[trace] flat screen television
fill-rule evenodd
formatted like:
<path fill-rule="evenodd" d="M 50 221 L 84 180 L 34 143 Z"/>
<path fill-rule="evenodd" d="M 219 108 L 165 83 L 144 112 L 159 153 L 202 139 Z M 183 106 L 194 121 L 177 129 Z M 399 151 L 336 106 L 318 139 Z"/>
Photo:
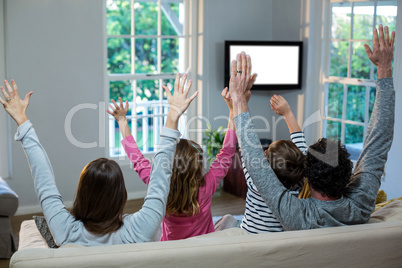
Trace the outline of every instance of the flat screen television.
<path fill-rule="evenodd" d="M 295 89 L 301 89 L 302 77 L 303 43 L 301 42 L 256 41 L 225 41 L 225 87 L 229 85 L 229 81 L 231 72 L 231 62 L 236 59 L 236 55 L 243 51 L 250 55 L 252 62 L 252 73 L 257 73 L 258 75 L 255 83 L 252 89 L 259 90 L 272 90 Z"/>

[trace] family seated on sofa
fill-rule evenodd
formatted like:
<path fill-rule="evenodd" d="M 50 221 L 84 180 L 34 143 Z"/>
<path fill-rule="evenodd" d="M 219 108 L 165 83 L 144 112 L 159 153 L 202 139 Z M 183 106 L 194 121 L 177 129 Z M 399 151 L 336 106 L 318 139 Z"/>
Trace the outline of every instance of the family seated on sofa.
<path fill-rule="evenodd" d="M 248 182 L 248 199 L 262 204 L 262 212 L 255 212 L 253 206 L 247 205 L 244 219 L 239 226 L 252 233 L 268 231 L 296 230 L 366 223 L 373 211 L 382 173 L 393 138 L 395 94 L 392 77 L 392 62 L 395 33 L 389 34 L 388 27 L 379 26 L 379 32 L 373 29 L 373 51 L 365 44 L 366 54 L 377 67 L 378 73 L 375 104 L 361 155 L 352 174 L 352 166 L 347 150 L 339 142 L 323 138 L 306 150 L 304 137 L 285 99 L 275 95 L 271 100 L 271 108 L 286 119 L 293 142 L 277 141 L 264 154 L 250 118 L 248 103 L 256 75 L 251 75 L 251 58 L 243 52 L 233 61 L 229 89 L 224 89 L 222 95 L 230 110 L 230 119 L 223 147 L 207 174 L 202 174 L 203 153 L 201 147 L 193 141 L 179 138 L 178 123 L 180 117 L 196 97 L 198 92 L 188 97 L 192 81 L 186 81 L 188 76 L 177 74 L 173 94 L 168 87 L 164 87 L 170 107 L 157 151 L 152 164 L 144 158 L 130 133 L 126 118 L 128 103 L 123 104 L 122 100 L 113 103 L 108 111 L 117 120 L 124 138 L 122 143 L 134 169 L 149 187 L 142 210 L 130 215 L 122 215 L 127 196 L 122 171 L 115 161 L 104 158 L 96 159 L 85 166 L 80 177 L 73 208 L 69 212 L 65 207 L 56 186 L 51 164 L 26 114 L 32 91 L 21 100 L 15 80 L 4 81 L 6 88 L 0 87 L 5 99 L 0 98 L 5 110 L 19 125 L 14 140 L 21 141 L 31 168 L 37 195 L 50 230 L 57 245 L 76 244 L 88 246 L 136 243 L 152 241 L 162 223 L 162 240 L 176 240 L 214 232 L 211 213 L 211 199 L 220 181 L 227 173 L 238 140 L 241 149 L 244 168 Z M 311 198 L 299 199 L 297 195 L 303 185 L 309 185 Z M 220 222 L 219 229 L 232 227 L 224 220 Z"/>

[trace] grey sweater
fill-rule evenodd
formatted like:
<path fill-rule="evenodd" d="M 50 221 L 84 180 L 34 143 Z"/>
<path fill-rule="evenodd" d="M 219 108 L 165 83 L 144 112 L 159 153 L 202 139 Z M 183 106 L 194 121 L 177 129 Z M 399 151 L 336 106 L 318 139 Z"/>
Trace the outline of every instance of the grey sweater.
<path fill-rule="evenodd" d="M 102 236 L 93 234 L 87 231 L 81 221 L 75 219 L 64 206 L 61 196 L 56 186 L 55 179 L 51 164 L 45 151 L 41 145 L 30 121 L 27 121 L 19 127 L 15 136 L 15 140 L 22 141 L 22 145 L 25 151 L 31 170 L 37 195 L 45 217 L 55 241 L 60 246 L 67 244 L 78 244 L 86 246 L 107 245 L 116 244 L 146 242 L 152 241 L 161 224 L 165 214 L 167 197 L 168 195 L 172 170 L 173 158 L 180 135 L 178 131 L 167 128 L 162 129 L 160 142 L 163 147 L 156 153 L 153 163 L 152 170 L 147 194 L 142 209 L 136 213 L 124 216 L 123 225 L 118 231 Z"/>
<path fill-rule="evenodd" d="M 246 167 L 257 188 L 267 205 L 278 218 L 282 224 L 285 230 L 296 230 L 366 223 L 375 207 L 375 201 L 381 182 L 381 178 L 393 138 L 394 122 L 395 94 L 392 78 L 385 78 L 376 81 L 376 99 L 370 122 L 367 131 L 363 149 L 352 175 L 352 183 L 348 186 L 347 191 L 340 199 L 333 201 L 322 201 L 314 198 L 304 199 L 299 199 L 291 194 L 279 181 L 267 161 L 251 121 L 249 112 L 244 112 L 234 118 L 236 126 L 239 143 L 243 153 Z"/>

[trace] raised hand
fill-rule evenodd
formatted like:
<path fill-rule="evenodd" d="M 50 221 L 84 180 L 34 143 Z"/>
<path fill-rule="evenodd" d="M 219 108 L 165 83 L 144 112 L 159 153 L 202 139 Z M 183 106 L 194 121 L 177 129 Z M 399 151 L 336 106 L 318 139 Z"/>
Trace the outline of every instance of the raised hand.
<path fill-rule="evenodd" d="M 114 106 L 113 107 L 110 103 L 109 106 L 111 110 L 112 111 L 106 110 L 109 114 L 113 116 L 118 123 L 123 139 L 129 136 L 131 136 L 131 131 L 128 124 L 126 116 L 127 113 L 129 108 L 128 101 L 125 102 L 125 106 L 124 107 L 122 99 L 123 98 L 119 97 L 119 104 L 117 104 L 114 100 L 110 100 L 113 102 Z"/>
<path fill-rule="evenodd" d="M 167 99 L 169 104 L 169 110 L 167 119 L 166 123 L 166 127 L 172 128 L 173 129 L 177 129 L 179 117 L 186 111 L 190 104 L 195 98 L 198 94 L 197 90 L 192 96 L 188 98 L 188 94 L 191 88 L 192 80 L 189 80 L 186 85 L 187 76 L 185 73 L 182 78 L 179 72 L 176 77 L 174 88 L 174 92 L 172 96 L 170 89 L 166 86 L 163 87 L 167 95 Z"/>
<path fill-rule="evenodd" d="M 225 88 L 224 88 L 221 94 L 221 95 L 225 101 L 228 107 L 230 112 L 234 111 L 233 110 L 233 105 L 232 100 L 230 96 L 230 92 L 228 91 L 228 87 L 227 87 Z"/>
<path fill-rule="evenodd" d="M 24 100 L 21 100 L 18 89 L 17 85 L 13 79 L 11 79 L 11 86 L 6 79 L 4 83 L 7 89 L 7 91 L 2 85 L 0 88 L 5 99 L 4 101 L 0 96 L 0 102 L 3 106 L 6 111 L 16 122 L 18 126 L 19 126 L 28 120 L 26 114 L 26 110 L 29 105 L 30 98 L 33 93 L 33 90 L 26 94 Z"/>
<path fill-rule="evenodd" d="M 388 77 L 392 77 L 392 66 L 393 52 L 395 37 L 395 32 L 392 32 L 391 39 L 389 35 L 389 29 L 386 25 L 385 30 L 385 35 L 384 32 L 383 25 L 379 25 L 379 30 L 375 29 L 373 31 L 373 51 L 366 43 L 364 46 L 367 54 L 372 63 L 377 66 L 378 75 L 378 79 Z"/>
<path fill-rule="evenodd" d="M 237 102 L 245 101 L 249 99 L 251 94 L 250 90 L 252 85 L 252 83 L 250 87 L 251 60 L 250 56 L 245 54 L 245 52 L 240 53 L 242 54 L 237 54 L 236 60 L 232 61 L 231 73 L 231 77 L 229 83 L 229 88 L 231 95 L 232 99 Z"/>
<path fill-rule="evenodd" d="M 272 110 L 277 114 L 285 117 L 291 113 L 292 113 L 291 109 L 288 103 L 282 96 L 274 94 L 274 95 L 270 100 L 270 105 Z"/>
<path fill-rule="evenodd" d="M 226 88 L 224 88 L 221 94 L 221 95 L 225 101 L 229 109 L 229 115 L 228 128 L 231 129 L 235 130 L 235 125 L 233 121 L 234 116 L 233 107 L 233 102 L 230 95 L 230 91 L 229 93 L 227 86 Z"/>
<path fill-rule="evenodd" d="M 110 103 L 109 106 L 109 107 L 111 111 L 107 110 L 106 111 L 115 118 L 116 121 L 122 121 L 126 120 L 126 115 L 128 111 L 129 108 L 128 101 L 125 102 L 125 106 L 123 106 L 122 98 L 120 97 L 117 99 L 119 100 L 119 104 L 116 103 L 115 100 L 110 100 L 113 102 L 114 106 L 113 107 Z"/>
<path fill-rule="evenodd" d="M 270 105 L 272 110 L 277 114 L 283 116 L 287 124 L 290 133 L 299 132 L 301 131 L 301 129 L 288 103 L 285 98 L 279 95 L 274 94 L 274 95 L 270 100 Z"/>

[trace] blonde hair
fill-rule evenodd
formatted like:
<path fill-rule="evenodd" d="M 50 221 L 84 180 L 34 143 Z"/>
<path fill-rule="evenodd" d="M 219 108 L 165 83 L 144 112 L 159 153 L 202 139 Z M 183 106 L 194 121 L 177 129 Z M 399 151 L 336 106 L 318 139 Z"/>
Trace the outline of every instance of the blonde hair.
<path fill-rule="evenodd" d="M 190 140 L 185 139 L 181 139 L 176 148 L 175 156 L 171 179 L 170 190 L 167 201 L 166 214 L 169 215 L 173 214 L 178 215 L 183 214 L 187 216 L 192 216 L 200 212 L 200 207 L 198 201 L 198 195 L 199 187 L 205 185 L 205 180 L 202 173 L 202 149 L 198 144 Z"/>

